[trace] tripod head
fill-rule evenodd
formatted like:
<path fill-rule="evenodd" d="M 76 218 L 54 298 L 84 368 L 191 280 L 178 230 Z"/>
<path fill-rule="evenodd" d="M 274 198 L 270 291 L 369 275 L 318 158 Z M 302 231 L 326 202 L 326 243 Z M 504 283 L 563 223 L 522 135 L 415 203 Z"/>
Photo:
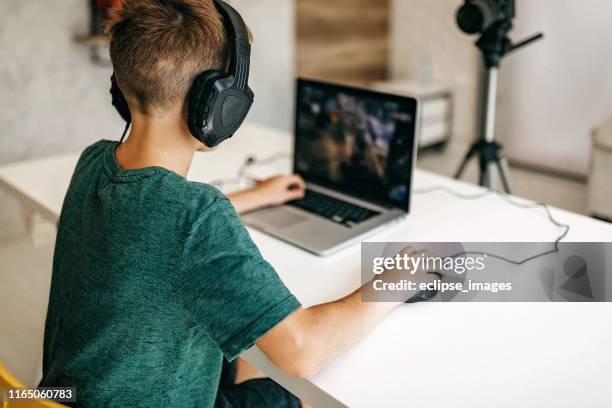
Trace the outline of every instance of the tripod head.
<path fill-rule="evenodd" d="M 508 36 L 513 27 L 513 20 L 516 15 L 515 0 L 465 0 L 465 4 L 461 6 L 457 13 L 457 23 L 462 31 L 468 34 L 482 34 L 476 44 L 483 54 L 485 66 L 489 68 L 498 67 L 503 57 L 507 54 L 542 38 L 544 34 L 540 33 L 518 43 L 514 44 Z"/>

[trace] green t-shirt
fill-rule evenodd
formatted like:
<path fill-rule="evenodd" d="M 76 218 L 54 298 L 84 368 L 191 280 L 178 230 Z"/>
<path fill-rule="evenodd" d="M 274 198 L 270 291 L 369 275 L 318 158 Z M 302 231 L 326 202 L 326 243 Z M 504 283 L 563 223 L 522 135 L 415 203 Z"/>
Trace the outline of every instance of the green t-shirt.
<path fill-rule="evenodd" d="M 66 197 L 59 222 L 45 335 L 42 386 L 76 386 L 77 400 L 86 407 L 209 407 L 213 405 L 218 387 L 223 356 L 231 361 L 301 305 L 284 285 L 274 270 L 262 257 L 228 199 L 212 186 L 190 182 L 177 174 L 159 167 L 123 171 L 115 159 L 116 142 L 101 141 L 88 148 L 81 156 Z"/>

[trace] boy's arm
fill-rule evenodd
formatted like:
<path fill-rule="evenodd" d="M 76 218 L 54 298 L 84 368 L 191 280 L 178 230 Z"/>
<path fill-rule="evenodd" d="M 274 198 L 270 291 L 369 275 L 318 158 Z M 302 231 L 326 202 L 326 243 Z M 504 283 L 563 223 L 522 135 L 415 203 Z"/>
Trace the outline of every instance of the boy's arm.
<path fill-rule="evenodd" d="M 257 187 L 227 196 L 238 214 L 242 214 L 269 206 L 280 205 L 290 201 L 297 200 L 303 198 L 305 190 L 305 184 L 302 178 L 296 175 L 290 176 L 279 176 L 257 182 Z"/>
<path fill-rule="evenodd" d="M 340 300 L 316 306 L 306 309 L 300 308 L 280 323 L 258 341 L 257 345 L 272 362 L 288 374 L 304 378 L 310 377 L 364 337 L 388 314 L 403 303 L 395 302 L 363 302 L 362 295 L 367 291 L 372 291 L 372 285 L 366 284 L 354 293 Z M 418 271 L 408 279 L 417 282 L 430 282 L 441 277 L 437 272 Z M 377 278 L 387 282 L 397 282 L 401 279 L 406 279 L 405 273 L 389 270 Z M 406 300 L 415 295 L 416 291 L 406 293 Z"/>
<path fill-rule="evenodd" d="M 257 345 L 272 362 L 282 370 L 291 375 L 302 378 L 308 378 L 315 374 L 339 355 L 355 344 L 371 331 L 384 317 L 402 303 L 394 303 L 362 302 L 361 297 L 361 289 L 340 300 L 306 309 L 300 308 L 275 327 L 258 341 Z"/>

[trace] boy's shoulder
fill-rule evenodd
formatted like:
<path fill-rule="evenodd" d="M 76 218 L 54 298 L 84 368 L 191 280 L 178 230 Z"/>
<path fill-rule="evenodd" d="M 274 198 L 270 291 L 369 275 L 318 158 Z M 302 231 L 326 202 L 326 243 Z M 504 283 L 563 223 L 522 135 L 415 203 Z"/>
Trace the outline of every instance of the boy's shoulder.
<path fill-rule="evenodd" d="M 108 147 L 115 146 L 119 143 L 108 140 L 100 140 L 89 146 L 82 152 L 80 157 L 79 162 L 87 162 L 93 160 L 102 154 Z"/>
<path fill-rule="evenodd" d="M 182 214 L 180 218 L 189 232 L 204 230 L 211 234 L 210 220 L 213 219 L 227 227 L 234 224 L 239 218 L 227 196 L 213 186 L 207 184 L 190 181 L 173 173 L 162 178 L 161 189 L 155 199 L 163 202 L 162 208 L 166 211 L 172 208 L 178 214 Z"/>
<path fill-rule="evenodd" d="M 215 187 L 207 184 L 197 182 L 189 181 L 183 178 L 181 181 L 184 186 L 184 190 L 185 194 L 182 198 L 186 206 L 190 208 L 197 209 L 196 217 L 202 215 L 201 213 L 207 210 L 215 204 L 218 203 L 224 204 L 229 203 L 228 197 Z"/>

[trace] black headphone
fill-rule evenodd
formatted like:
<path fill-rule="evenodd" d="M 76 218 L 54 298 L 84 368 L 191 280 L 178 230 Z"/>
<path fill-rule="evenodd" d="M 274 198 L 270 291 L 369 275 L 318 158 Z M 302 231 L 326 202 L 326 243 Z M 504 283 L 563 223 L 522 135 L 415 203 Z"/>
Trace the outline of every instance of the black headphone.
<path fill-rule="evenodd" d="M 196 77 L 188 96 L 188 126 L 192 135 L 199 141 L 211 148 L 232 137 L 246 118 L 254 101 L 254 94 L 248 85 L 251 48 L 247 27 L 240 14 L 232 7 L 221 0 L 213 1 L 224 18 L 229 41 L 230 59 L 228 71 L 212 70 L 203 72 Z M 131 121 L 131 113 L 127 102 L 113 74 L 111 81 L 112 104 L 121 116 L 129 125 Z"/>

